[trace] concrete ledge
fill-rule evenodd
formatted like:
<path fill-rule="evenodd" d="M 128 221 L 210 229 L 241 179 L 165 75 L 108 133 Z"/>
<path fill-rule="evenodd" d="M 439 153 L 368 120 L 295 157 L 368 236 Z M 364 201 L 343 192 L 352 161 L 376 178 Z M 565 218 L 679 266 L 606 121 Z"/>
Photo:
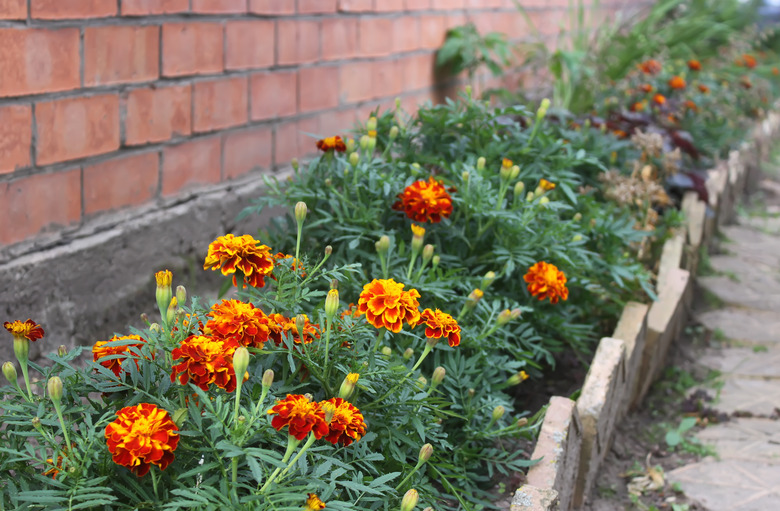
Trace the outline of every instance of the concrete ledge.
<path fill-rule="evenodd" d="M 563 508 L 559 508 L 558 502 L 558 494 L 554 489 L 548 488 L 540 488 L 529 485 L 523 485 L 515 492 L 511 504 L 510 511 L 556 511 Z"/>
<path fill-rule="evenodd" d="M 624 361 L 624 370 L 626 377 L 624 396 L 619 414 L 619 419 L 627 414 L 641 381 L 642 360 L 646 342 L 647 330 L 647 319 L 649 306 L 635 302 L 628 302 L 624 308 L 619 321 L 612 337 L 624 341 L 626 354 Z"/>

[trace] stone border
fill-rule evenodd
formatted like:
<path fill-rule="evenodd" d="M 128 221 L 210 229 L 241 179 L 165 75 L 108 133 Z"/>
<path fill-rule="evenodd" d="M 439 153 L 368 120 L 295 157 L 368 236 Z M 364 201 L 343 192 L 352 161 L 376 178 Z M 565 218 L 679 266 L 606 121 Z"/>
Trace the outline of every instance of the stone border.
<path fill-rule="evenodd" d="M 772 138 L 780 133 L 780 112 L 772 111 L 765 119 L 757 124 L 738 150 L 731 151 L 727 160 L 720 162 L 707 173 L 708 202 L 701 201 L 696 192 L 686 192 L 681 206 L 686 218 L 684 231 L 666 241 L 660 258 L 657 286 L 658 299 L 649 305 L 630 302 L 626 305 L 613 335 L 601 339 L 577 402 L 558 396 L 551 397 L 532 458 L 542 460 L 528 470 L 525 484 L 516 491 L 510 511 L 567 511 L 580 508 L 591 491 L 600 465 L 609 450 L 615 425 L 633 407 L 638 406 L 663 368 L 669 347 L 685 325 L 690 314 L 693 294 L 692 276 L 696 274 L 701 249 L 710 247 L 719 226 L 733 221 L 740 197 L 758 183 L 761 162 L 768 158 Z"/>

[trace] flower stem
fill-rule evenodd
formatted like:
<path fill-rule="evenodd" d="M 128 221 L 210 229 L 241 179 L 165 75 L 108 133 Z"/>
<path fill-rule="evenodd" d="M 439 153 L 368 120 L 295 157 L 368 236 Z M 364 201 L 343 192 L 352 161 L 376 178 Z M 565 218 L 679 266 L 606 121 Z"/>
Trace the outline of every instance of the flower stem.
<path fill-rule="evenodd" d="M 325 355 L 324 359 L 325 369 L 325 378 L 326 382 L 331 364 L 328 363 L 329 347 L 332 322 L 330 318 L 326 318 L 326 334 Z"/>
<path fill-rule="evenodd" d="M 152 465 L 150 472 L 153 484 L 153 488 L 155 496 L 159 501 L 158 488 L 158 481 L 156 473 L 154 468 Z"/>
<path fill-rule="evenodd" d="M 397 485 L 395 489 L 398 490 L 403 487 L 406 482 L 417 472 L 424 462 L 422 462 L 418 461 L 418 462 L 411 472 Z"/>
<path fill-rule="evenodd" d="M 65 444 L 70 450 L 71 444 L 68 431 L 65 424 L 61 409 L 61 404 L 55 401 L 53 401 L 54 406 L 63 432 L 63 436 L 65 441 Z"/>
<path fill-rule="evenodd" d="M 27 363 L 20 363 L 22 373 L 29 399 L 28 401 L 32 403 L 33 395 L 31 391 L 31 387 L 29 378 L 28 371 Z"/>
<path fill-rule="evenodd" d="M 287 473 L 287 472 L 301 457 L 314 442 L 316 439 L 313 432 L 311 432 L 306 442 L 298 453 L 281 473 L 282 476 Z"/>
<path fill-rule="evenodd" d="M 417 258 L 417 254 L 415 253 L 411 256 L 410 262 L 407 270 L 407 274 L 406 276 L 407 280 L 411 279 L 411 275 L 413 270 L 414 264 L 415 263 Z"/>
<path fill-rule="evenodd" d="M 299 260 L 300 252 L 300 246 L 302 235 L 302 223 L 299 223 L 297 227 L 296 250 L 295 254 L 295 258 L 293 262 L 294 267 L 293 270 L 297 274 L 300 267 L 300 258 Z"/>
<path fill-rule="evenodd" d="M 300 444 L 300 440 L 297 440 L 293 435 L 288 435 L 288 443 L 286 451 L 282 460 L 282 463 L 287 463 L 292 454 L 296 447 Z M 260 490 L 260 493 L 264 493 L 267 488 L 273 483 L 280 472 L 281 468 L 277 467 Z"/>

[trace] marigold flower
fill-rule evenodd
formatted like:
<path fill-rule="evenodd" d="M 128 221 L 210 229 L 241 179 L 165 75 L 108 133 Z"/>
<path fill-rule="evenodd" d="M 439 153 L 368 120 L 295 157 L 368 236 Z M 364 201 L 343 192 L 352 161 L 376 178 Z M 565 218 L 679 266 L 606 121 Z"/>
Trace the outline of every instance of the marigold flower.
<path fill-rule="evenodd" d="M 340 152 L 346 152 L 347 148 L 345 143 L 340 136 L 332 136 L 324 139 L 319 140 L 316 144 L 317 148 L 325 152 L 332 150 Z"/>
<path fill-rule="evenodd" d="M 362 413 L 354 406 L 340 397 L 336 397 L 319 403 L 323 407 L 326 403 L 331 405 L 335 408 L 331 419 L 328 425 L 329 429 L 328 434 L 323 438 L 333 444 L 341 443 L 341 445 L 348 446 L 354 441 L 358 441 L 366 432 L 366 425 Z"/>
<path fill-rule="evenodd" d="M 750 69 L 752 69 L 756 67 L 757 63 L 756 58 L 753 56 L 749 54 L 744 54 L 741 59 L 742 64 L 746 67 Z"/>
<path fill-rule="evenodd" d="M 653 96 L 653 102 L 658 105 L 664 105 L 666 102 L 666 98 L 662 94 L 658 93 Z"/>
<path fill-rule="evenodd" d="M 641 90 L 646 93 L 649 93 L 653 91 L 653 86 L 649 84 L 643 84 L 639 86 Z"/>
<path fill-rule="evenodd" d="M 419 180 L 406 187 L 404 191 L 398 195 L 399 200 L 394 203 L 392 209 L 405 212 L 408 217 L 414 221 L 419 222 L 429 221 L 435 223 L 440 222 L 442 218 L 448 218 L 452 213 L 452 199 L 448 192 L 441 183 L 430 177 L 428 181 Z"/>
<path fill-rule="evenodd" d="M 549 298 L 551 303 L 556 304 L 560 298 L 567 301 L 568 295 L 568 290 L 565 285 L 567 280 L 563 272 L 559 271 L 557 267 L 551 264 L 541 261 L 530 267 L 524 278 L 525 281 L 528 285 L 528 289 L 532 296 L 537 297 L 540 301 Z"/>
<path fill-rule="evenodd" d="M 213 305 L 208 315 L 210 318 L 204 328 L 204 333 L 214 337 L 235 339 L 240 346 L 262 349 L 268 340 L 271 330 L 268 317 L 263 311 L 252 304 L 233 299 L 227 299 Z"/>
<path fill-rule="evenodd" d="M 640 70 L 646 74 L 654 75 L 658 73 L 662 70 L 662 65 L 658 61 L 654 59 L 650 59 L 639 64 Z"/>
<path fill-rule="evenodd" d="M 452 316 L 437 309 L 433 310 L 429 309 L 425 309 L 420 316 L 421 321 L 425 323 L 426 327 L 425 334 L 427 338 L 439 338 L 446 337 L 450 347 L 455 347 L 460 344 L 461 336 L 461 329 L 457 322 Z"/>
<path fill-rule="evenodd" d="M 612 131 L 612 134 L 618 138 L 622 139 L 627 138 L 628 135 L 624 130 L 616 129 Z"/>
<path fill-rule="evenodd" d="M 780 69 L 777 68 L 779 67 L 773 67 L 772 70 L 772 74 L 776 76 L 779 75 L 780 75 Z"/>
<path fill-rule="evenodd" d="M 689 69 L 693 71 L 700 71 L 701 69 L 701 64 L 698 60 L 692 59 L 690 60 L 689 60 L 687 64 Z"/>
<path fill-rule="evenodd" d="M 646 105 L 644 101 L 638 101 L 640 102 L 635 102 L 632 106 L 631 104 L 630 110 L 636 112 L 640 112 L 644 110 Z"/>
<path fill-rule="evenodd" d="M 751 89 L 752 88 L 752 84 L 749 77 L 747 76 L 742 76 L 740 80 L 740 84 L 743 88 L 747 89 Z"/>
<path fill-rule="evenodd" d="M 305 278 L 306 274 L 305 268 L 302 264 L 301 261 L 295 260 L 294 256 L 280 252 L 278 252 L 272 256 L 275 261 L 279 261 L 285 259 L 293 259 L 291 266 L 292 270 L 300 272 L 300 275 Z"/>
<path fill-rule="evenodd" d="M 265 283 L 264 278 L 273 271 L 274 261 L 270 253 L 270 248 L 265 245 L 258 245 L 259 241 L 255 240 L 251 235 L 244 235 L 236 237 L 232 234 L 227 234 L 219 237 L 209 245 L 208 253 L 204 263 L 204 270 L 209 268 L 213 270 L 221 269 L 223 276 L 233 274 L 233 284 L 237 286 L 236 270 L 240 271 L 243 278 L 243 282 L 253 287 L 263 287 Z"/>
<path fill-rule="evenodd" d="M 68 452 L 67 446 L 63 446 L 60 453 L 57 457 L 56 464 L 53 459 L 54 458 L 49 458 L 45 461 L 52 466 L 42 474 L 46 476 L 51 475 L 54 480 L 62 469 L 63 461 L 63 457 L 67 458 Z M 76 448 L 76 444 L 72 444 L 72 448 Z"/>
<path fill-rule="evenodd" d="M 707 94 L 710 92 L 710 88 L 707 85 L 703 84 L 699 84 L 698 87 L 699 91 L 705 94 Z"/>
<path fill-rule="evenodd" d="M 419 304 L 417 300 L 421 296 L 415 288 L 404 292 L 404 284 L 396 282 L 392 279 L 376 279 L 364 286 L 359 298 L 358 310 L 361 314 L 365 314 L 368 322 L 377 328 L 383 327 L 395 333 L 400 331 L 405 320 L 412 328 L 420 321 Z"/>
<path fill-rule="evenodd" d="M 308 493 L 304 511 L 319 511 L 325 508 L 326 504 L 314 493 Z"/>
<path fill-rule="evenodd" d="M 686 87 L 686 83 L 684 79 L 682 77 L 678 76 L 674 76 L 668 82 L 669 86 L 673 89 L 683 89 Z"/>
<path fill-rule="evenodd" d="M 303 337 L 302 341 L 295 318 L 288 318 L 280 314 L 276 313 L 268 316 L 268 325 L 270 329 L 269 338 L 278 346 L 282 345 L 284 332 L 288 332 L 291 335 L 295 344 L 309 344 L 313 342 L 315 338 L 319 339 L 321 335 L 319 329 L 319 325 L 310 322 L 307 315 L 302 314 L 304 320 Z"/>
<path fill-rule="evenodd" d="M 190 381 L 206 392 L 212 383 L 228 392 L 234 392 L 237 383 L 232 362 L 232 356 L 239 344 L 235 338 L 217 338 L 200 335 L 193 335 L 181 341 L 180 346 L 172 351 L 172 361 L 184 360 L 172 368 L 171 381 L 175 380 L 178 374 L 179 381 L 183 386 Z"/>
<path fill-rule="evenodd" d="M 127 357 L 131 348 L 135 348 L 140 349 L 147 341 L 137 335 L 128 335 L 126 336 L 115 336 L 107 341 L 97 341 L 92 348 L 93 356 L 93 360 L 111 371 L 118 377 L 123 371 L 122 364 Z M 107 344 L 125 340 L 129 341 L 134 340 L 139 342 L 116 346 L 107 346 Z M 105 360 L 100 360 L 113 355 L 122 355 L 118 357 Z M 138 367 L 138 361 L 135 359 L 136 367 Z"/>
<path fill-rule="evenodd" d="M 156 465 L 163 471 L 174 459 L 174 453 L 179 440 L 178 428 L 167 411 L 147 402 L 123 408 L 117 412 L 117 418 L 106 427 L 105 434 L 108 447 L 114 462 L 130 469 L 139 477 L 144 476 L 148 472 L 152 465 Z"/>
<path fill-rule="evenodd" d="M 513 161 L 509 159 L 505 158 L 503 158 L 502 161 L 502 167 L 508 169 L 512 167 L 513 165 Z"/>
<path fill-rule="evenodd" d="M 696 112 L 698 111 L 698 107 L 694 101 L 690 100 L 685 100 L 685 105 L 686 109 Z"/>
<path fill-rule="evenodd" d="M 555 189 L 556 185 L 556 184 L 547 180 L 543 178 L 541 178 L 538 186 L 544 190 L 545 191 L 549 191 Z"/>
<path fill-rule="evenodd" d="M 272 427 L 279 431 L 288 425 L 288 434 L 302 441 L 311 431 L 317 439 L 329 434 L 330 430 L 326 421 L 324 412 L 318 402 L 313 402 L 307 397 L 303 395 L 294 395 L 288 394 L 284 400 L 277 400 L 277 404 L 266 412 L 270 415 L 275 415 L 272 420 Z"/>
<path fill-rule="evenodd" d="M 426 230 L 424 227 L 416 224 L 412 224 L 411 227 L 411 231 L 412 229 L 413 236 L 424 237 Z"/>
<path fill-rule="evenodd" d="M 41 326 L 31 319 L 29 319 L 23 322 L 19 320 L 15 320 L 14 322 L 4 322 L 3 327 L 15 337 L 24 338 L 30 341 L 35 341 L 44 337 L 44 331 Z"/>

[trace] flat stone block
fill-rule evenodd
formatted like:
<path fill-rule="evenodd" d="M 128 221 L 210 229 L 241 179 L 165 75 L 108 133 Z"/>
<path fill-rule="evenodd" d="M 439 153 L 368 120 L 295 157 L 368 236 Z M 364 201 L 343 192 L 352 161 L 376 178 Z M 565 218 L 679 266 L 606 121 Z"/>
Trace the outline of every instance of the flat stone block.
<path fill-rule="evenodd" d="M 780 344 L 780 315 L 775 311 L 761 311 L 728 307 L 696 315 L 697 320 L 711 331 L 720 330 L 728 339 L 751 344 L 771 344 L 776 345 Z"/>
<path fill-rule="evenodd" d="M 701 244 L 704 232 L 704 228 L 707 206 L 705 202 L 699 200 L 697 192 L 686 192 L 683 199 L 682 208 L 686 218 L 687 241 L 696 252 Z"/>
<path fill-rule="evenodd" d="M 625 342 L 619 339 L 601 338 L 591 366 L 587 374 L 577 405 L 577 410 L 583 425 L 583 435 L 578 478 L 574 498 L 574 508 L 580 507 L 594 484 L 599 467 L 609 449 L 616 420 L 621 408 L 625 386 L 624 362 L 625 354 Z"/>
<path fill-rule="evenodd" d="M 625 341 L 626 353 L 624 363 L 626 378 L 625 393 L 619 417 L 625 416 L 637 391 L 641 375 L 642 358 L 645 346 L 647 331 L 647 317 L 649 309 L 648 305 L 635 302 L 628 302 L 624 308 L 612 337 Z"/>
<path fill-rule="evenodd" d="M 516 491 L 511 504 L 510 511 L 556 511 L 559 509 L 558 504 L 558 496 L 556 491 L 550 488 L 539 488 L 529 485 L 523 485 Z"/>
<path fill-rule="evenodd" d="M 679 233 L 674 236 L 666 240 L 662 248 L 662 252 L 659 264 L 659 268 L 657 281 L 659 284 L 667 280 L 671 271 L 678 269 L 682 266 L 685 242 L 685 234 Z"/>
<path fill-rule="evenodd" d="M 563 397 L 553 396 L 550 401 L 531 459 L 542 459 L 529 469 L 526 478 L 527 484 L 540 488 L 551 488 L 557 491 L 560 509 L 570 509 L 578 474 L 582 436 L 582 427 L 574 401 Z"/>

